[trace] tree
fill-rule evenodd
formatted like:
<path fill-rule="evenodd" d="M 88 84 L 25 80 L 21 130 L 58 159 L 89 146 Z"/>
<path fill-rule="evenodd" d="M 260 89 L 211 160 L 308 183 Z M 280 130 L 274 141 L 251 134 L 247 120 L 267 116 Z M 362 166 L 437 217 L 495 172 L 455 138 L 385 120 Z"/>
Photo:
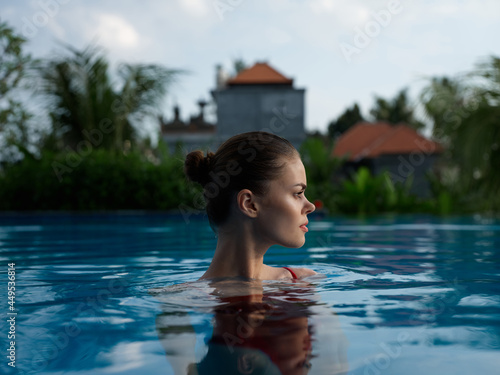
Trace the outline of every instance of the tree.
<path fill-rule="evenodd" d="M 3 22 L 0 25 L 0 136 L 5 145 L 2 147 L 2 159 L 6 159 L 6 150 L 13 146 L 19 151 L 29 155 L 28 146 L 31 140 L 27 126 L 27 122 L 31 116 L 24 107 L 22 103 L 18 98 L 18 92 L 25 77 L 32 61 L 31 56 L 23 51 L 26 40 L 18 34 L 7 23 Z"/>
<path fill-rule="evenodd" d="M 407 89 L 403 89 L 391 100 L 387 100 L 381 97 L 375 96 L 375 102 L 374 107 L 369 111 L 375 121 L 384 121 L 394 125 L 400 123 L 404 123 L 410 126 L 416 130 L 419 130 L 425 127 L 425 124 L 415 118 L 414 113 L 414 106 L 410 104 L 407 94 Z"/>
<path fill-rule="evenodd" d="M 234 76 L 238 75 L 239 73 L 248 68 L 248 64 L 245 62 L 243 58 L 240 57 L 238 58 L 233 59 L 233 64 Z"/>
<path fill-rule="evenodd" d="M 70 55 L 60 58 L 43 60 L 36 68 L 39 74 L 41 93 L 44 97 L 48 98 L 53 138 L 59 140 L 60 146 L 73 149 L 83 141 L 89 142 L 95 147 L 122 150 L 125 141 L 134 142 L 138 140 L 135 124 L 141 123 L 147 115 L 157 117 L 155 112 L 169 85 L 181 71 L 168 69 L 158 65 L 134 64 L 121 64 L 118 69 L 116 83 L 112 80 L 108 62 L 100 49 L 94 46 L 89 46 L 82 50 L 66 47 Z"/>
<path fill-rule="evenodd" d="M 428 86 L 424 88 L 420 96 L 421 101 L 426 115 L 432 126 L 432 133 L 434 138 L 444 144 L 449 151 L 454 145 L 450 137 L 454 136 L 456 130 L 464 116 L 470 114 L 463 110 L 474 102 L 475 98 L 466 99 L 466 94 L 467 88 L 459 80 L 446 77 L 433 77 Z"/>
<path fill-rule="evenodd" d="M 496 197 L 500 188 L 500 175 L 498 171 L 500 160 L 500 57 L 491 57 L 487 61 L 477 64 L 475 69 L 468 74 L 453 78 L 443 77 L 431 79 L 428 86 L 423 90 L 420 97 L 427 115 L 432 122 L 434 137 L 443 142 L 446 148 L 449 163 L 459 171 L 458 178 L 458 185 L 462 186 L 464 191 L 475 194 L 480 192 L 485 197 Z"/>
<path fill-rule="evenodd" d="M 335 173 L 341 166 L 342 160 L 332 156 L 333 144 L 332 140 L 324 140 L 322 136 L 316 137 L 310 136 L 301 144 L 300 152 L 307 173 L 308 181 L 308 197 L 312 200 L 319 200 L 327 207 L 333 209 L 335 205 L 336 193 L 335 189 L 337 184 L 333 183 Z"/>
<path fill-rule="evenodd" d="M 347 109 L 335 120 L 331 122 L 328 126 L 328 130 L 329 136 L 333 138 L 337 138 L 354 125 L 359 122 L 365 121 L 360 111 L 360 108 L 356 102 L 352 107 Z"/>

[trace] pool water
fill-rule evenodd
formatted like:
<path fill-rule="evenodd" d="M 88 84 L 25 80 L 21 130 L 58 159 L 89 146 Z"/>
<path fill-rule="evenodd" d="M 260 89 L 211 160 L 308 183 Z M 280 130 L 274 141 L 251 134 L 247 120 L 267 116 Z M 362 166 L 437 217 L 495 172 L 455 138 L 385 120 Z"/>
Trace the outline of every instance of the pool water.
<path fill-rule="evenodd" d="M 307 374 L 500 374 L 500 221 L 478 217 L 438 218 L 427 216 L 372 217 L 363 219 L 311 216 L 306 243 L 302 249 L 271 248 L 265 258 L 267 265 L 309 267 L 321 274 L 299 282 L 287 280 L 258 283 L 250 280 L 223 280 L 218 283 L 196 282 L 209 264 L 217 240 L 204 218 L 167 214 L 122 213 L 118 214 L 0 214 L 0 270 L 4 291 L 1 332 L 2 352 L 1 374 L 174 374 L 174 368 L 182 373 Z M 15 263 L 15 368 L 8 366 L 9 331 L 7 289 L 8 263 Z"/>

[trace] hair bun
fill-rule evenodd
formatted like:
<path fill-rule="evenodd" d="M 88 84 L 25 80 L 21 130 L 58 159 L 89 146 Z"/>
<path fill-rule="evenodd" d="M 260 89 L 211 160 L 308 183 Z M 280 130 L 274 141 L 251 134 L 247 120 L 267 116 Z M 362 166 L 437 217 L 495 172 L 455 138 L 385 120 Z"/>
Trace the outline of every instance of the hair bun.
<path fill-rule="evenodd" d="M 214 154 L 212 152 L 208 152 L 206 156 L 204 155 L 202 151 L 198 150 L 189 153 L 186 157 L 184 165 L 184 171 L 188 179 L 194 182 L 196 182 L 204 186 L 210 181 L 210 172 L 213 167 Z"/>

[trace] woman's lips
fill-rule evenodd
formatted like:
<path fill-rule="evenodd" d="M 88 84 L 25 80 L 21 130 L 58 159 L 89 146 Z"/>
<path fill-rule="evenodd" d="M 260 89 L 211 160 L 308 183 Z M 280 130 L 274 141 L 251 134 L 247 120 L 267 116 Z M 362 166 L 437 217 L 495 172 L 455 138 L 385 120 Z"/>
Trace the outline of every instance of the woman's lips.
<path fill-rule="evenodd" d="M 305 232 L 308 232 L 308 229 L 306 225 L 308 224 L 304 224 L 299 227 Z"/>

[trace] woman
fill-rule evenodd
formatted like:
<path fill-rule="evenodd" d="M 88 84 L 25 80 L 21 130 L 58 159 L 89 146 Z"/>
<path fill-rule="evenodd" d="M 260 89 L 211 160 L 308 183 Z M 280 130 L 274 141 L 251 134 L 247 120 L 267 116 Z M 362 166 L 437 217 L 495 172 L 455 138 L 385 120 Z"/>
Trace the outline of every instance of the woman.
<path fill-rule="evenodd" d="M 266 282 L 262 281 L 307 277 L 316 273 L 312 269 L 272 267 L 263 264 L 263 257 L 271 245 L 299 247 L 304 244 L 308 221 L 306 216 L 316 208 L 305 198 L 306 174 L 298 152 L 287 140 L 272 134 L 261 132 L 251 132 L 234 136 L 221 145 L 215 154 L 195 151 L 186 156 L 185 171 L 188 178 L 203 185 L 208 218 L 218 237 L 215 254 L 209 267 L 199 280 L 151 291 L 163 304 L 156 321 L 158 334 L 170 365 L 176 374 L 200 375 L 205 374 L 267 374 L 306 375 L 311 370 L 319 374 L 347 374 L 346 341 L 335 314 L 323 303 L 308 280 L 299 280 L 292 282 Z M 315 355 L 313 345 L 320 344 L 316 351 L 322 355 Z M 208 320 L 212 326 L 202 332 Z"/>
<path fill-rule="evenodd" d="M 306 180 L 306 172 L 299 154 L 290 142 L 279 136 L 264 132 L 250 132 L 234 136 L 222 144 L 215 154 L 211 153 L 204 155 L 202 151 L 195 151 L 188 154 L 185 161 L 185 173 L 189 179 L 202 185 L 207 205 L 206 209 L 211 226 L 216 232 L 218 239 L 215 255 L 208 269 L 200 279 L 210 279 L 237 276 L 260 280 L 272 280 L 288 278 L 300 278 L 316 274 L 311 269 L 301 268 L 271 267 L 263 264 L 263 257 L 271 245 L 279 245 L 287 247 L 300 247 L 304 244 L 308 221 L 307 215 L 315 210 L 315 206 L 305 198 Z"/>
<path fill-rule="evenodd" d="M 238 374 L 293 375 L 320 374 L 339 375 L 348 373 L 347 352 L 348 343 L 337 316 L 326 303 L 321 302 L 313 286 L 305 280 L 299 280 L 293 283 L 285 282 L 265 282 L 253 279 L 226 278 L 222 280 L 204 280 L 188 283 L 155 293 L 156 298 L 162 302 L 162 312 L 157 315 L 156 326 L 159 339 L 165 351 L 167 359 L 175 374 L 190 375 L 219 374 L 229 375 Z"/>
<path fill-rule="evenodd" d="M 165 302 L 162 313 L 157 316 L 156 325 L 159 338 L 167 354 L 167 358 L 176 374 L 190 375 L 215 374 L 270 374 L 306 375 L 311 367 L 312 353 L 312 337 L 314 328 L 309 320 L 313 308 L 318 307 L 313 288 L 302 281 L 293 284 L 284 282 L 281 289 L 269 288 L 257 280 L 226 279 L 222 281 L 198 281 L 190 285 L 191 293 L 194 287 L 206 284 L 212 291 L 208 300 L 202 293 L 192 293 L 190 299 L 205 301 L 196 312 L 199 316 L 194 319 L 200 321 L 200 314 L 204 313 L 214 316 L 210 320 L 213 326 L 212 330 L 204 335 L 202 354 L 197 356 L 189 347 L 195 348 L 196 337 L 190 315 L 181 315 L 172 300 L 178 297 L 181 302 L 187 293 L 179 290 L 166 294 L 160 294 L 156 297 Z M 235 295 L 234 290 L 240 291 Z M 183 303 L 190 303 L 189 299 Z"/>

